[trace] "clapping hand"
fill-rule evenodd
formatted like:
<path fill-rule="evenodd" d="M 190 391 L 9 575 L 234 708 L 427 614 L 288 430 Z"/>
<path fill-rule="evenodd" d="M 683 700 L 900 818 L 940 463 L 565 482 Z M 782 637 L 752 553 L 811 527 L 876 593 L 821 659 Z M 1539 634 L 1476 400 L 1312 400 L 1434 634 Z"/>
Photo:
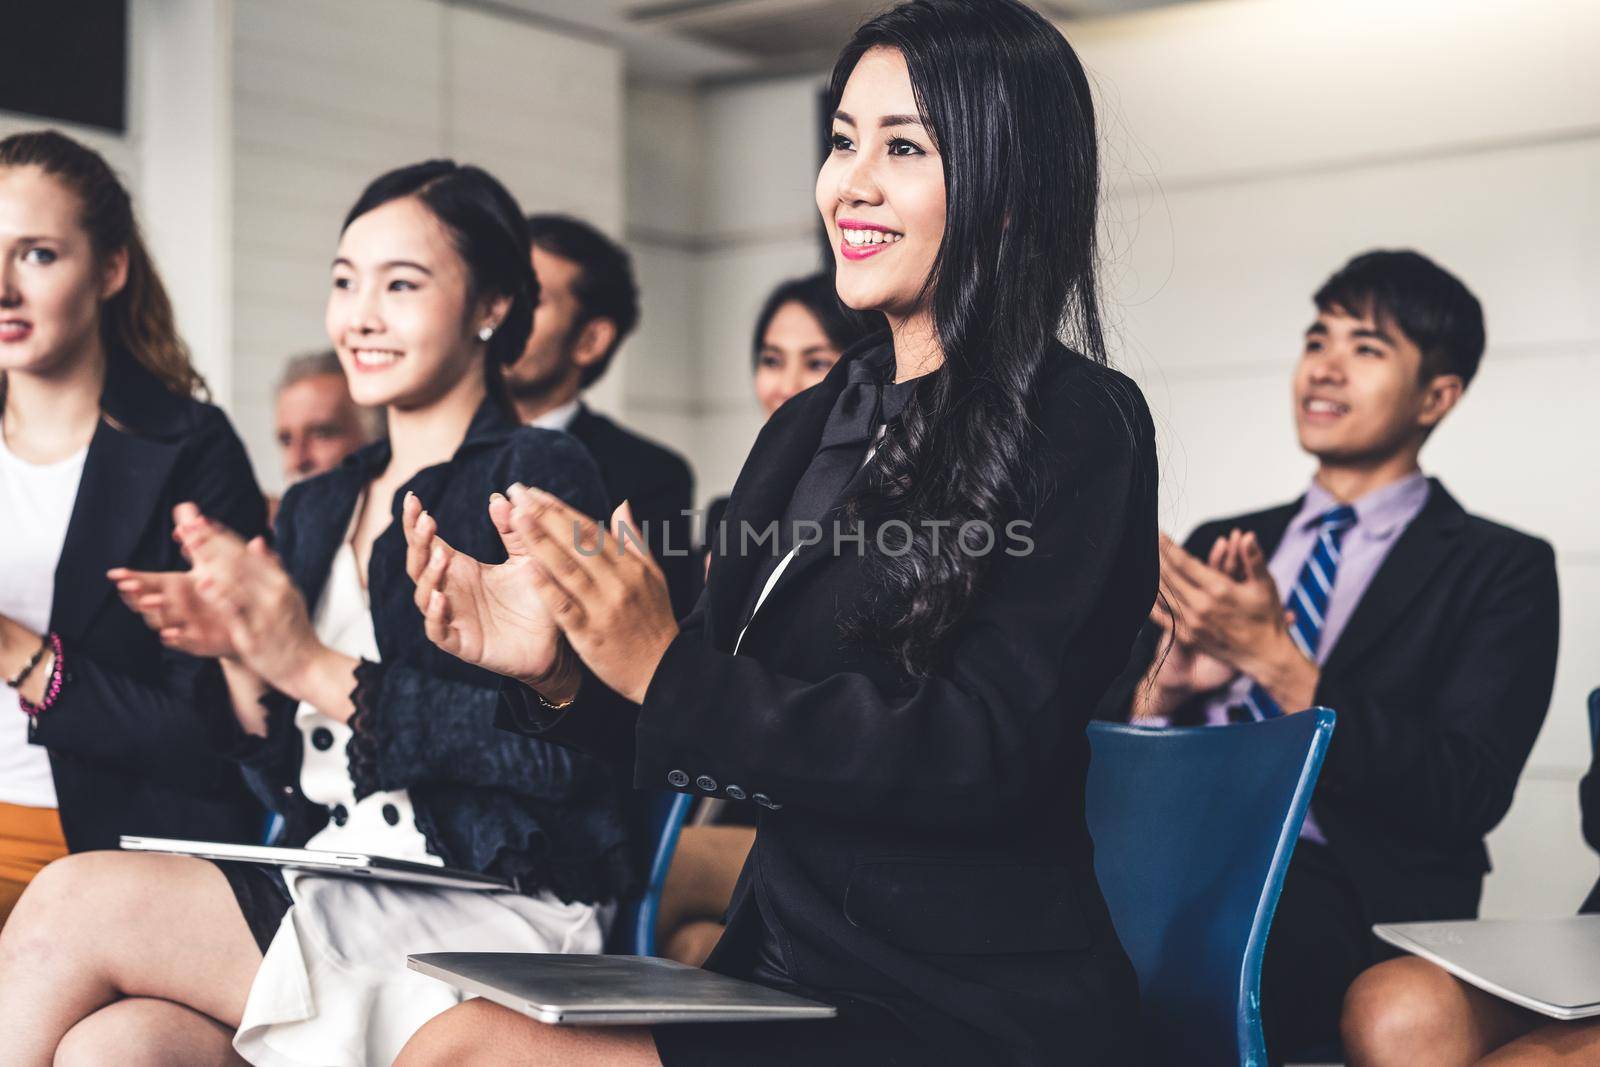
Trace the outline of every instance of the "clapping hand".
<path fill-rule="evenodd" d="M 536 564 L 529 572 L 538 594 L 569 643 L 591 672 L 609 687 L 634 703 L 642 703 L 651 679 L 678 630 L 662 571 L 643 546 L 626 501 L 614 511 L 609 527 L 601 526 L 547 492 L 515 485 L 510 488 L 510 531 L 519 538 L 518 545 Z"/>
<path fill-rule="evenodd" d="M 248 543 L 225 527 L 206 519 L 195 505 L 186 503 L 174 509 L 176 535 L 193 566 L 189 574 L 190 590 L 174 595 L 177 584 L 169 582 L 161 594 L 172 606 L 191 595 L 204 610 L 188 618 L 190 629 L 219 643 L 221 634 L 237 659 L 271 686 L 297 699 L 311 699 L 312 675 L 331 654 L 316 636 L 304 598 L 277 558 L 259 537 Z M 350 657 L 336 658 L 354 664 Z"/>
<path fill-rule="evenodd" d="M 511 504 L 501 493 L 492 495 L 488 511 L 508 553 L 508 560 L 496 565 L 487 565 L 451 547 L 438 533 L 437 523 L 414 494 L 407 494 L 402 510 L 402 523 L 407 543 L 406 571 L 416 584 L 414 602 L 424 616 L 426 635 L 439 647 L 462 660 L 536 687 L 547 686 L 562 664 L 562 634 L 539 597 L 531 573 L 535 565 L 519 535 L 510 528 Z"/>
<path fill-rule="evenodd" d="M 202 600 L 195 589 L 192 572 L 159 572 L 139 571 L 118 567 L 107 572 L 124 603 L 141 617 L 166 646 L 196 657 L 237 659 L 225 621 Z"/>
<path fill-rule="evenodd" d="M 1158 646 L 1156 660 L 1141 690 L 1133 717 L 1170 715 L 1182 703 L 1195 695 L 1212 692 L 1232 683 L 1239 673 L 1237 668 L 1200 648 L 1189 625 L 1180 599 L 1169 583 L 1169 569 L 1164 552 L 1159 596 L 1150 613 L 1150 619 L 1171 638 Z M 1227 536 L 1215 539 L 1205 565 L 1219 575 L 1237 581 L 1244 580 L 1243 535 L 1237 528 Z"/>

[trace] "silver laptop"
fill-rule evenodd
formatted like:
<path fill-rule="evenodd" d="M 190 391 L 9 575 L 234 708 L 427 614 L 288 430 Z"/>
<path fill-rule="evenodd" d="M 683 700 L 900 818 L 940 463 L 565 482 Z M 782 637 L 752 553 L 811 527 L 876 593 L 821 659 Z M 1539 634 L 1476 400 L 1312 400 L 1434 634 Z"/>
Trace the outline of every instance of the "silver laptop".
<path fill-rule="evenodd" d="M 1477 920 L 1383 924 L 1373 926 L 1374 934 L 1391 945 L 1431 961 L 1470 985 L 1530 1010 L 1558 1020 L 1576 1020 L 1600 1015 L 1600 915 L 1547 919 L 1511 920 Z"/>
<path fill-rule="evenodd" d="M 181 855 L 218 861 L 263 864 L 298 871 L 350 876 L 375 880 L 479 891 L 508 891 L 514 888 L 509 881 L 486 875 L 423 863 L 352 852 L 270 847 L 130 836 L 122 836 L 120 842 L 123 850 Z"/>
<path fill-rule="evenodd" d="M 431 953 L 408 956 L 409 968 L 541 1021 L 559 1025 L 650 1025 L 671 1023 L 803 1020 L 834 1017 L 836 1008 L 757 984 L 654 957 L 508 953 Z"/>

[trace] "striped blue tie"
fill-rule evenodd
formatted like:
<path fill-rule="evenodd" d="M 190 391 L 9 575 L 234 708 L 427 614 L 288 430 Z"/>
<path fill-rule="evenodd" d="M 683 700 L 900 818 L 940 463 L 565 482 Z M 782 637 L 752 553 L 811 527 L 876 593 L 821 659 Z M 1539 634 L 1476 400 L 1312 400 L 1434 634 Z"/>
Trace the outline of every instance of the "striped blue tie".
<path fill-rule="evenodd" d="M 1328 605 L 1336 578 L 1344 535 L 1358 521 L 1355 509 L 1349 505 L 1338 505 L 1320 516 L 1317 538 L 1292 590 L 1288 606 L 1294 617 L 1288 631 L 1302 652 L 1315 662 Z M 1246 702 L 1257 719 L 1273 718 L 1285 714 L 1279 703 L 1257 682 L 1251 686 Z"/>

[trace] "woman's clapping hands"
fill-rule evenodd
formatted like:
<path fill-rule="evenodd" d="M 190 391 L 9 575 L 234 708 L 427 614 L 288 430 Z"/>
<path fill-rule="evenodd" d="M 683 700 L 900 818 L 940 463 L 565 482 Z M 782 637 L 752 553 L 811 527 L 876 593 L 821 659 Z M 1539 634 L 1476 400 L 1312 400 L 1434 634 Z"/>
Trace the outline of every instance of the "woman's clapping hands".
<path fill-rule="evenodd" d="M 487 565 L 453 548 L 439 535 L 437 524 L 415 495 L 408 493 L 402 507 L 402 522 L 407 544 L 406 572 L 416 584 L 414 603 L 424 616 L 426 634 L 438 647 L 467 662 L 538 687 L 551 684 L 560 665 L 561 633 L 536 592 L 530 573 L 534 563 L 510 525 L 511 503 L 498 493 L 491 498 L 489 512 L 508 552 L 508 559 L 499 565 Z"/>
<path fill-rule="evenodd" d="M 531 685 L 553 703 L 567 700 L 576 693 L 576 673 L 562 655 L 563 640 L 601 681 L 631 701 L 641 702 L 656 668 L 677 631 L 663 575 L 634 529 L 628 504 L 620 505 L 606 529 L 544 491 L 513 485 L 505 498 L 497 494 L 490 502 L 490 514 L 510 556 L 506 563 L 489 567 L 445 545 L 418 504 L 408 499 L 404 511 L 408 548 L 408 571 L 417 583 L 416 602 L 425 615 L 428 637 L 451 654 Z"/>

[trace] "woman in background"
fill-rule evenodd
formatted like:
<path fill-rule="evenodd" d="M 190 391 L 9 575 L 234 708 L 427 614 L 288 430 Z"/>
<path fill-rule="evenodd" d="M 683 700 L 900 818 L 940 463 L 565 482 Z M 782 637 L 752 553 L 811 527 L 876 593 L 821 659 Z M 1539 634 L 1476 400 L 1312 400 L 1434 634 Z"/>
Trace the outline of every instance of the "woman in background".
<path fill-rule="evenodd" d="M 562 637 L 508 627 L 484 611 L 465 555 L 413 524 L 407 535 L 436 561 L 413 571 L 431 640 L 506 676 L 506 714 L 529 733 L 603 753 L 633 769 L 635 782 L 758 807 L 757 835 L 709 969 L 835 1004 L 839 1016 L 825 1021 L 616 1029 L 551 1027 L 478 1000 L 436 1017 L 408 1045 L 398 1064 L 977 1064 L 1122 1065 L 1137 1062 L 1137 982 L 1097 885 L 1084 809 L 1088 722 L 1146 616 L 1157 591 L 1156 463 L 1151 417 L 1135 384 L 1106 367 L 1095 300 L 1096 134 L 1088 78 L 1059 30 L 1016 0 L 914 0 L 866 22 L 843 50 L 830 84 L 831 149 L 817 180 L 817 204 L 837 258 L 837 292 L 852 309 L 882 312 L 891 330 L 848 351 L 820 385 L 787 402 L 764 426 L 734 487 L 726 523 L 775 528 L 779 544 L 719 546 L 698 608 L 678 624 L 658 569 L 632 538 L 573 537 L 574 513 L 547 494 L 513 487 L 509 546 Z"/>
<path fill-rule="evenodd" d="M 851 313 L 839 302 L 831 272 L 821 272 L 780 282 L 769 294 L 757 318 L 752 343 L 753 389 L 766 418 L 793 396 L 821 382 L 842 354 L 870 332 L 866 324 L 876 318 L 878 330 L 884 328 L 880 317 Z"/>
<path fill-rule="evenodd" d="M 29 132 L 0 139 L 0 815 L 0 926 L 40 868 L 69 851 L 116 848 L 121 834 L 247 842 L 258 839 L 265 819 L 232 765 L 214 753 L 204 728 L 208 715 L 227 714 L 228 699 L 217 664 L 166 649 L 116 597 L 105 571 L 114 564 L 166 570 L 181 565 L 169 513 L 178 501 L 195 500 L 221 523 L 250 538 L 263 531 L 266 513 L 243 446 L 222 411 L 199 399 L 206 389 L 175 329 L 169 299 L 145 247 L 126 191 L 100 155 L 57 132 Z"/>
<path fill-rule="evenodd" d="M 629 891 L 631 876 L 615 780 L 594 760 L 496 728 L 497 679 L 433 648 L 413 607 L 399 514 L 493 555 L 501 538 L 485 507 L 493 492 L 519 479 L 546 479 L 580 510 L 603 510 L 606 499 L 592 460 L 570 436 L 518 424 L 499 375 L 523 351 L 537 294 L 518 205 L 485 171 L 437 161 L 402 168 L 374 180 L 347 215 L 333 267 L 326 323 L 357 403 L 385 408 L 389 437 L 359 451 L 337 469 L 291 487 L 279 509 L 275 554 L 226 531 L 191 504 L 178 508 L 178 534 L 194 568 L 185 574 L 119 572 L 124 592 L 168 644 L 222 658 L 234 699 L 229 749 L 286 822 L 282 844 L 387 856 L 501 876 L 516 890 L 494 893 L 284 873 L 278 868 L 138 853 L 95 853 L 52 864 L 33 884 L 0 941 L 0 1020 L 8 1064 L 216 1064 L 236 1057 L 275 1066 L 388 1064 L 413 1031 L 460 996 L 405 969 L 405 953 L 449 946 L 502 951 L 599 953 L 606 903 Z"/>

